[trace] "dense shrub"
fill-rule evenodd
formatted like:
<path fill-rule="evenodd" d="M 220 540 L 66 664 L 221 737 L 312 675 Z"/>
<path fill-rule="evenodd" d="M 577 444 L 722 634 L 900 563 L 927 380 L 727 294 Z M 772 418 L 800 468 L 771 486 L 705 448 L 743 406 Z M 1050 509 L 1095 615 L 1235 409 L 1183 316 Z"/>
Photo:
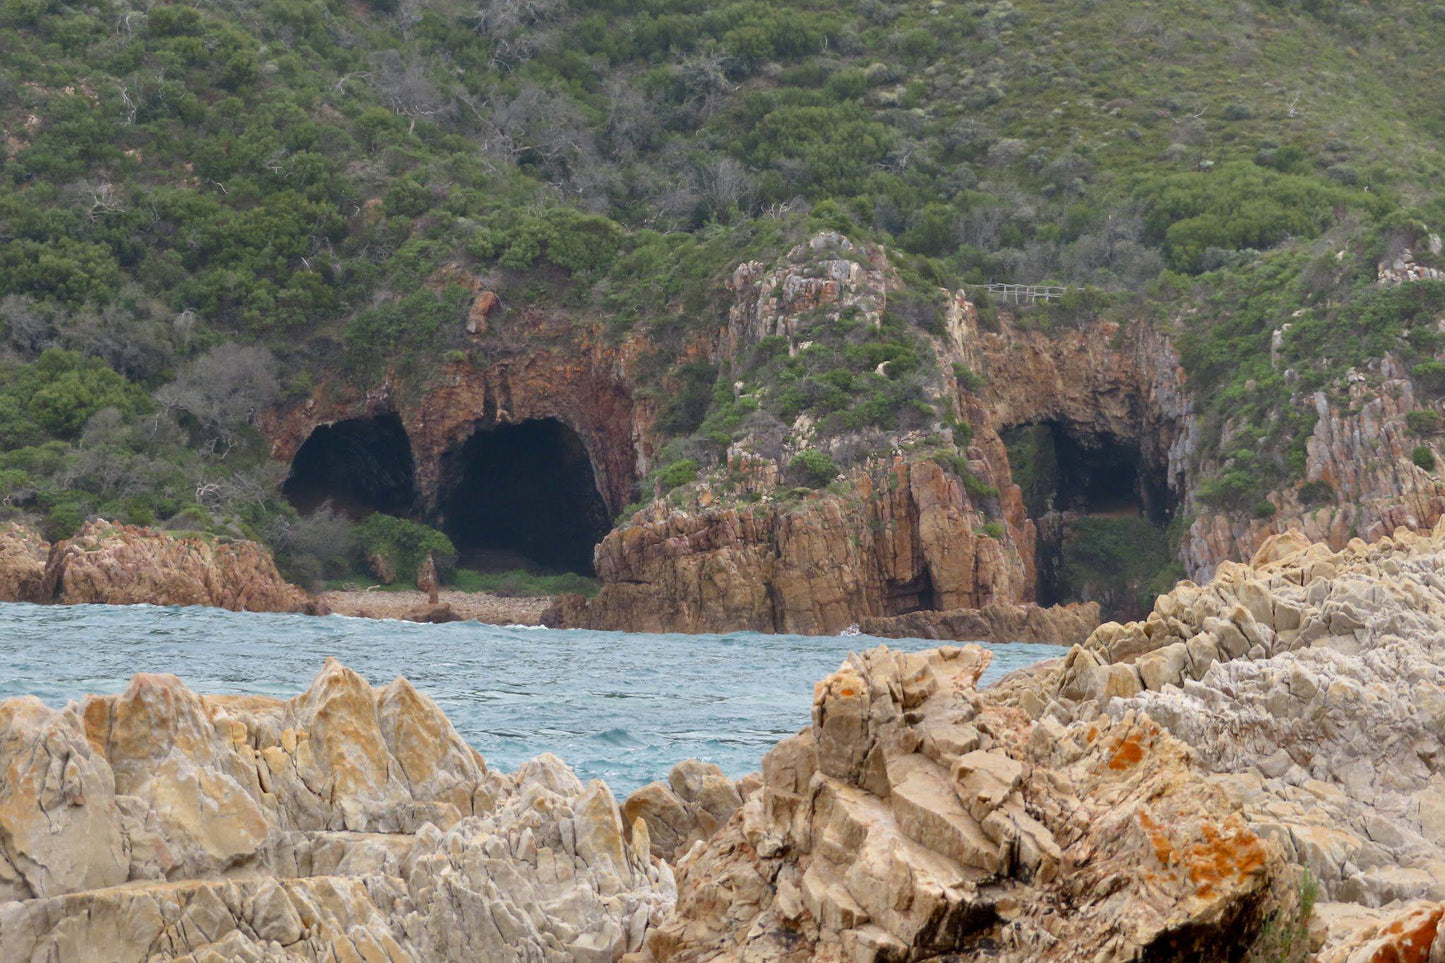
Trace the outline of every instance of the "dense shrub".
<path fill-rule="evenodd" d="M 698 477 L 699 465 L 694 459 L 683 459 L 669 465 L 658 474 L 658 482 L 664 492 L 692 482 Z"/>
<path fill-rule="evenodd" d="M 1439 434 L 1445 426 L 1445 419 L 1440 412 L 1433 410 L 1414 410 L 1406 413 L 1406 422 L 1411 431 L 1423 435 L 1430 435 Z"/>
<path fill-rule="evenodd" d="M 1141 517 L 1083 516 L 1066 523 L 1062 542 L 1059 589 L 1063 597 L 1099 600 L 1106 618 L 1141 617 L 1152 604 L 1154 593 L 1159 584 L 1182 572 L 1172 554 L 1165 531 Z"/>
<path fill-rule="evenodd" d="M 1315 237 L 1329 222 L 1338 207 L 1352 206 L 1366 210 L 1380 210 L 1382 205 L 1369 195 L 1349 191 L 1312 176 L 1285 174 L 1242 161 L 1225 164 L 1211 171 L 1177 174 L 1146 181 L 1138 191 L 1150 206 L 1145 222 L 1149 235 L 1162 243 L 1170 267 L 1182 271 L 1199 271 L 1209 268 L 1203 259 L 1210 249 L 1234 250 L 1270 248 L 1290 237 Z"/>
<path fill-rule="evenodd" d="M 1317 506 L 1333 500 L 1335 494 L 1331 485 L 1323 480 L 1314 480 L 1302 484 L 1299 489 L 1299 495 L 1301 502 L 1308 506 Z"/>
<path fill-rule="evenodd" d="M 1415 447 L 1412 453 L 1412 462 L 1418 467 L 1428 471 L 1434 471 L 1436 467 L 1436 459 L 1432 450 L 1428 447 L 1423 445 Z"/>
<path fill-rule="evenodd" d="M 449 574 L 456 561 L 457 553 L 450 539 L 443 533 L 420 523 L 378 512 L 370 515 L 356 526 L 356 535 L 367 558 L 378 555 L 385 558 L 398 582 L 414 582 L 419 566 L 430 553 L 440 573 Z"/>
<path fill-rule="evenodd" d="M 788 467 L 789 475 L 798 483 L 811 488 L 822 487 L 835 479 L 840 471 L 829 455 L 815 449 L 806 449 L 797 453 L 790 462 Z"/>

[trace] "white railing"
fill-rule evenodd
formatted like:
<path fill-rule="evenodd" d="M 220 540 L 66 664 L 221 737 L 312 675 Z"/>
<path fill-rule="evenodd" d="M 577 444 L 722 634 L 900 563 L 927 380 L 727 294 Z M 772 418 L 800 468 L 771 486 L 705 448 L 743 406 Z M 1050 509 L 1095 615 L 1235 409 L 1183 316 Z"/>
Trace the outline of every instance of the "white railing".
<path fill-rule="evenodd" d="M 986 288 L 990 295 L 1003 302 L 1017 304 L 1025 303 L 1050 302 L 1064 296 L 1070 290 L 1064 286 L 1017 284 L 989 283 Z"/>

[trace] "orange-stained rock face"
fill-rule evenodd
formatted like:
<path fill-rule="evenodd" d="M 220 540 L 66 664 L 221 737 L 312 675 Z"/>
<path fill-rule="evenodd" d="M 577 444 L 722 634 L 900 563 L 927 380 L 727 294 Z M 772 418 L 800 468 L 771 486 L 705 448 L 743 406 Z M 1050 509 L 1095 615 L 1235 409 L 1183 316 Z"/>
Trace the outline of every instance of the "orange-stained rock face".
<path fill-rule="evenodd" d="M 317 604 L 308 594 L 282 579 L 268 550 L 251 541 L 223 542 L 195 537 L 179 537 L 137 526 L 119 525 L 99 520 L 87 523 L 75 536 L 50 547 L 41 594 L 35 601 L 112 604 L 203 605 L 242 611 L 315 612 Z"/>
<path fill-rule="evenodd" d="M 418 495 L 424 511 L 435 510 L 444 454 L 463 445 L 478 428 L 545 418 L 559 419 L 580 436 L 590 457 L 599 492 L 613 515 L 636 498 L 638 480 L 648 467 L 655 446 L 649 430 L 651 415 L 637 399 L 630 369 L 642 345 L 630 341 L 619 346 L 602 343 L 598 331 L 537 318 L 525 323 L 519 336 L 530 340 L 497 358 L 495 350 L 476 349 L 481 356 L 441 367 L 414 398 L 393 392 L 390 382 L 366 392 L 353 385 L 326 383 L 301 405 L 264 415 L 260 424 L 272 441 L 272 457 L 288 463 L 317 426 L 392 411 L 399 416 L 412 446 Z"/>
<path fill-rule="evenodd" d="M 686 514 L 654 508 L 609 534 L 596 551 L 603 590 L 588 607 L 585 623 L 596 628 L 694 632 L 744 629 L 806 633 L 834 633 L 867 617 L 896 614 L 898 603 L 916 608 L 920 590 L 930 597 L 924 607 L 955 609 L 1031 597 L 1032 540 L 1006 531 L 1002 542 L 982 532 L 987 519 L 956 478 L 931 460 L 900 461 L 882 470 L 877 480 L 862 475 L 856 496 L 821 493 L 789 508 L 769 504 Z"/>
<path fill-rule="evenodd" d="M 14 523 L 9 523 L 0 529 L 0 601 L 41 602 L 44 588 L 44 570 L 50 547 L 36 531 Z"/>

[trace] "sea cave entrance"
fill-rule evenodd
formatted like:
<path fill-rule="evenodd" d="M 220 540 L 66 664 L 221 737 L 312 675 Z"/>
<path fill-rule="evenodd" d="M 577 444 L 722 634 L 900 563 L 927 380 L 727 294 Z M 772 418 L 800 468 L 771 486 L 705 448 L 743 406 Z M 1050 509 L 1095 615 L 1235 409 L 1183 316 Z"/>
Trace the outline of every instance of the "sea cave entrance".
<path fill-rule="evenodd" d="M 610 527 L 610 516 L 597 486 L 590 457 L 581 438 L 563 422 L 549 418 L 478 428 L 466 441 L 444 454 L 441 462 L 438 507 L 442 527 L 456 546 L 464 566 L 482 569 L 544 568 L 593 575 L 593 549 Z"/>
<path fill-rule="evenodd" d="M 1152 600 L 1151 592 L 1178 568 L 1166 533 L 1176 505 L 1163 465 L 1145 457 L 1136 442 L 1086 426 L 1057 422 L 1042 422 L 1016 427 L 1004 434 L 1013 480 L 1020 486 L 1027 511 L 1036 523 L 1036 599 L 1043 605 L 1098 600 L 1106 618 L 1142 618 Z"/>
<path fill-rule="evenodd" d="M 416 499 L 413 457 L 410 442 L 398 415 L 382 414 L 377 416 L 348 419 L 316 427 L 297 452 L 281 491 L 300 513 L 309 514 L 328 501 L 335 511 L 358 520 L 375 511 L 401 515 L 410 512 Z"/>

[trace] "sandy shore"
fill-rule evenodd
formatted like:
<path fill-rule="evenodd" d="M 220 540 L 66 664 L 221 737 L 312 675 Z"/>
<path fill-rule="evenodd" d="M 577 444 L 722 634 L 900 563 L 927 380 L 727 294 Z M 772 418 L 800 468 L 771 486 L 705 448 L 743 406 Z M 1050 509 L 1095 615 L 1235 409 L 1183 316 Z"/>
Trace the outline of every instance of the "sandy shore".
<path fill-rule="evenodd" d="M 514 624 L 537 625 L 541 615 L 553 601 L 553 597 L 506 597 L 485 593 L 474 593 L 444 590 L 439 593 L 439 601 L 450 606 L 455 614 L 462 619 L 475 620 L 498 625 Z M 359 617 L 400 619 L 428 603 L 426 596 L 418 591 L 359 591 L 330 591 L 321 593 L 320 598 L 334 614 Z"/>

